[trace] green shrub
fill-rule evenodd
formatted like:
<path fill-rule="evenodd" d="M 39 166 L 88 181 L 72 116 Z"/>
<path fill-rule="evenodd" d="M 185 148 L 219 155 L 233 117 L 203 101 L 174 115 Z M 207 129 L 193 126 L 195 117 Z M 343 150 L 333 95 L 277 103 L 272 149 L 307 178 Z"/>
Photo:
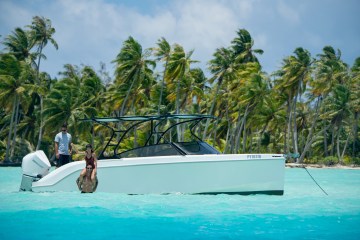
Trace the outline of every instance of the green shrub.
<path fill-rule="evenodd" d="M 352 164 L 356 165 L 360 165 L 360 157 L 356 157 L 352 158 Z"/>
<path fill-rule="evenodd" d="M 343 161 L 344 164 L 347 165 L 352 165 L 353 163 L 352 162 L 352 158 L 349 156 L 344 156 Z"/>
<path fill-rule="evenodd" d="M 314 156 L 314 157 L 309 158 L 305 158 L 304 161 L 305 164 L 318 164 L 320 162 L 319 158 Z"/>
<path fill-rule="evenodd" d="M 343 159 L 343 163 L 346 165 L 360 165 L 360 159 L 359 157 L 355 157 L 345 156 Z"/>
<path fill-rule="evenodd" d="M 360 164 L 360 157 L 353 157 L 351 158 L 349 157 L 348 163 L 349 161 L 348 165 L 354 165 L 359 166 Z"/>
<path fill-rule="evenodd" d="M 321 163 L 327 166 L 332 166 L 339 163 L 339 161 L 337 157 L 332 156 L 328 156 L 321 160 Z"/>

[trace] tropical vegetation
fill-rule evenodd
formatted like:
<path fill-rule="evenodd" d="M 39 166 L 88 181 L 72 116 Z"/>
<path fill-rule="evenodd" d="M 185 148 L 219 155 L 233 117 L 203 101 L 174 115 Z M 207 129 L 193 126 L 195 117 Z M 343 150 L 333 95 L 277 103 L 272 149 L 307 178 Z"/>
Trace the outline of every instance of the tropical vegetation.
<path fill-rule="evenodd" d="M 271 74 L 264 72 L 258 57 L 264 50 L 253 48 L 255 41 L 246 29 L 239 29 L 229 45 L 216 49 L 208 63 L 208 75 L 203 68 L 194 67 L 197 60 L 192 57 L 193 50 L 187 51 L 179 43 L 170 43 L 163 37 L 152 48 L 144 49 L 138 41 L 130 36 L 123 44 L 118 53 L 114 53 L 115 74 L 108 73 L 104 66 L 98 71 L 91 66 L 78 66 L 65 63 L 57 78 L 53 78 L 41 68 L 41 62 L 47 60 L 43 50 L 49 47 L 59 48 L 54 36 L 55 30 L 50 20 L 36 15 L 30 25 L 16 29 L 2 39 L 2 50 L 0 58 L 0 160 L 12 162 L 21 161 L 22 157 L 30 151 L 41 149 L 53 160 L 53 138 L 63 123 L 67 122 L 76 149 L 80 151 L 87 142 L 93 143 L 98 151 L 110 136 L 107 129 L 79 120 L 96 116 L 150 115 L 172 113 L 195 114 L 208 114 L 216 116 L 216 120 L 204 122 L 198 130 L 198 135 L 224 153 L 295 153 L 290 160 L 300 163 L 360 164 L 359 120 L 360 116 L 360 57 L 350 66 L 341 59 L 341 51 L 325 45 L 321 54 L 314 56 L 306 49 L 299 47 L 282 60 L 281 68 Z M 125 144 L 133 145 L 144 140 L 146 135 L 141 133 Z M 177 130 L 177 137 L 180 141 L 186 133 L 180 126 Z"/>

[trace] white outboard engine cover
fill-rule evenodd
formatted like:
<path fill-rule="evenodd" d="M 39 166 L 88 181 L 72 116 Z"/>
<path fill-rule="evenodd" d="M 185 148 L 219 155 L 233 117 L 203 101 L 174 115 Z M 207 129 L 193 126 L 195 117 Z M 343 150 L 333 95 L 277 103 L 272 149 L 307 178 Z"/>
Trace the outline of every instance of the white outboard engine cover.
<path fill-rule="evenodd" d="M 22 180 L 20 188 L 20 190 L 25 191 L 31 191 L 32 187 L 32 182 L 36 181 L 48 174 L 50 169 L 51 165 L 48 159 L 45 154 L 42 150 L 39 150 L 32 153 L 27 154 L 23 159 L 22 164 Z"/>

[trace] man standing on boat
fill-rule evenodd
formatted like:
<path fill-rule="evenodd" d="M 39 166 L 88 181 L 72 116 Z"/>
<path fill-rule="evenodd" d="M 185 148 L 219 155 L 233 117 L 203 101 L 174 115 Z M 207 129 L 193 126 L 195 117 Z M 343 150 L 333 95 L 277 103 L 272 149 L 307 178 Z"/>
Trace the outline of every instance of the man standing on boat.
<path fill-rule="evenodd" d="M 57 167 L 59 167 L 66 164 L 70 162 L 70 156 L 72 152 L 71 137 L 71 133 L 70 135 L 67 131 L 67 125 L 68 124 L 64 123 L 61 128 L 61 132 L 58 133 L 55 137 L 55 151 L 57 162 Z"/>

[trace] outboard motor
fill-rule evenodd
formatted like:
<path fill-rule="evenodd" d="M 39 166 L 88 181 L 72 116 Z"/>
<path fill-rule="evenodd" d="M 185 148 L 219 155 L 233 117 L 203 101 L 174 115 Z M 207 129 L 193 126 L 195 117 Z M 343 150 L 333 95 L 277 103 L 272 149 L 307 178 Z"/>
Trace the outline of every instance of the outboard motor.
<path fill-rule="evenodd" d="M 45 154 L 42 150 L 39 150 L 32 153 L 27 154 L 23 159 L 22 162 L 22 179 L 20 189 L 20 191 L 31 191 L 32 189 L 32 182 L 37 181 L 49 173 L 49 170 L 51 166 L 49 161 Z"/>

